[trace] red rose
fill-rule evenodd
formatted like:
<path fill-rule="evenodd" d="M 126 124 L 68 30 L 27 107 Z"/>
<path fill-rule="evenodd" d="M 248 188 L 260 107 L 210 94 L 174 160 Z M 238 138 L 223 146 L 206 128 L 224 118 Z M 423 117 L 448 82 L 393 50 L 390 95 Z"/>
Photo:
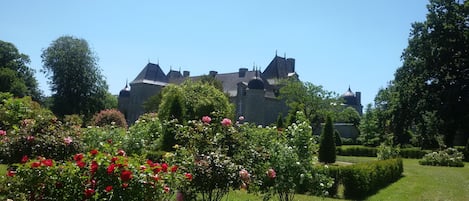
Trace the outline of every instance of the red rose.
<path fill-rule="evenodd" d="M 107 172 L 108 174 L 112 174 L 114 172 L 115 168 L 116 165 L 114 164 L 110 164 L 107 168 Z"/>
<path fill-rule="evenodd" d="M 167 172 L 168 168 L 168 164 L 165 163 L 164 162 L 161 166 L 163 172 Z"/>
<path fill-rule="evenodd" d="M 31 163 L 31 167 L 34 168 L 40 167 L 41 165 L 42 164 L 38 161 Z"/>
<path fill-rule="evenodd" d="M 81 161 L 84 157 L 85 156 L 81 153 L 74 155 L 74 160 L 77 161 Z"/>
<path fill-rule="evenodd" d="M 145 165 L 141 165 L 140 168 L 140 170 L 145 171 L 147 167 Z"/>
<path fill-rule="evenodd" d="M 185 173 L 185 178 L 190 181 L 191 181 L 193 177 L 191 173 Z"/>
<path fill-rule="evenodd" d="M 15 176 L 16 172 L 11 170 L 8 170 L 6 175 L 9 177 L 11 177 Z"/>
<path fill-rule="evenodd" d="M 96 161 L 92 161 L 90 169 L 91 173 L 95 173 L 98 169 L 99 166 L 97 162 Z"/>
<path fill-rule="evenodd" d="M 151 167 L 154 167 L 154 163 L 150 160 L 149 159 L 145 162 Z"/>
<path fill-rule="evenodd" d="M 178 166 L 177 165 L 173 165 L 171 168 L 171 172 L 176 172 L 178 168 Z"/>
<path fill-rule="evenodd" d="M 27 155 L 24 155 L 21 160 L 21 164 L 22 162 L 23 164 L 27 162 L 29 159 Z"/>
<path fill-rule="evenodd" d="M 112 163 L 116 163 L 114 162 L 118 161 L 118 157 L 112 157 L 111 162 Z"/>
<path fill-rule="evenodd" d="M 47 159 L 42 161 L 41 161 L 44 166 L 52 167 L 53 166 L 53 162 L 52 159 Z"/>
<path fill-rule="evenodd" d="M 128 170 L 123 170 L 121 173 L 121 180 L 124 182 L 129 181 L 132 177 L 132 172 Z"/>
<path fill-rule="evenodd" d="M 112 191 L 113 187 L 111 186 L 106 186 L 105 189 L 106 192 L 108 192 Z"/>
<path fill-rule="evenodd" d="M 85 162 L 81 161 L 76 161 L 76 165 L 81 168 L 82 168 L 87 164 Z"/>
<path fill-rule="evenodd" d="M 122 188 L 127 188 L 129 184 L 127 183 L 123 183 L 122 186 Z"/>
<path fill-rule="evenodd" d="M 86 189 L 84 193 L 86 198 L 88 198 L 95 194 L 95 190 L 90 188 Z"/>
<path fill-rule="evenodd" d="M 94 156 L 94 155 L 98 154 L 98 150 L 94 149 L 90 151 L 90 154 Z"/>

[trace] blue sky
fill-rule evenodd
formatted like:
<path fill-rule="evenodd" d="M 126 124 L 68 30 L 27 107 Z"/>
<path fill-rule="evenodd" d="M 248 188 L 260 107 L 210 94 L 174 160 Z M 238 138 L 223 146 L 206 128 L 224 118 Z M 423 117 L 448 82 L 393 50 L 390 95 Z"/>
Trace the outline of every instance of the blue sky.
<path fill-rule="evenodd" d="M 395 70 L 402 64 L 400 57 L 407 44 L 412 23 L 425 20 L 427 0 L 359 0 L 355 1 L 345 0 L 326 1 L 312 0 L 285 1 L 275 0 L 248 0 L 226 1 L 215 0 L 187 1 L 156 1 L 83 0 L 79 1 L 47 0 L 36 1 L 17 0 L 0 2 L 0 39 L 15 44 L 19 51 L 30 56 L 32 68 L 36 69 L 36 76 L 43 91 L 47 96 L 51 93 L 44 74 L 38 71 L 42 68 L 41 52 L 60 36 L 69 35 L 87 40 L 99 59 L 99 65 L 107 81 L 111 93 L 116 94 L 125 86 L 126 78 L 131 82 L 148 62 L 159 63 L 165 72 L 174 69 L 188 70 L 193 75 L 207 74 L 211 70 L 216 70 L 221 73 L 234 72 L 243 67 L 251 68 L 255 65 L 264 69 L 274 57 L 276 50 L 280 56 L 296 58 L 296 70 L 302 81 L 308 81 L 340 94 L 344 93 L 350 84 L 353 91 L 362 91 L 362 104 L 372 103 L 377 91 L 393 79 Z"/>

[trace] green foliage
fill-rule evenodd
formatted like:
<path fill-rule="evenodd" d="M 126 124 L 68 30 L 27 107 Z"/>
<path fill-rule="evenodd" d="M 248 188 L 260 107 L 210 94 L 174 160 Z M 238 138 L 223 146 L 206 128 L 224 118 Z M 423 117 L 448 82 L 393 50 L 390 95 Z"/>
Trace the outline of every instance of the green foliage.
<path fill-rule="evenodd" d="M 73 115 L 65 115 L 63 120 L 65 124 L 72 127 L 72 126 L 80 128 L 83 124 L 84 123 L 83 118 L 82 116 L 75 114 L 71 114 Z"/>
<path fill-rule="evenodd" d="M 215 79 L 215 77 L 213 76 L 208 75 L 204 75 L 200 78 L 199 82 L 203 83 L 204 84 L 211 85 L 217 89 L 221 92 L 223 92 L 223 83 L 219 80 Z"/>
<path fill-rule="evenodd" d="M 462 153 L 457 150 L 453 148 L 448 148 L 446 149 L 441 151 L 429 153 L 424 156 L 419 162 L 422 165 L 443 166 L 458 167 L 464 167 L 463 158 L 463 153 Z"/>
<path fill-rule="evenodd" d="M 336 146 L 341 146 L 342 144 L 342 138 L 339 131 L 338 130 L 334 130 L 334 137 Z"/>
<path fill-rule="evenodd" d="M 211 115 L 213 111 L 216 112 L 221 116 L 229 118 L 234 118 L 234 111 L 233 106 L 225 94 L 213 86 L 199 82 L 192 82 L 188 80 L 181 85 L 184 93 L 184 101 L 186 104 L 187 114 L 187 119 L 199 119 L 205 116 Z"/>
<path fill-rule="evenodd" d="M 313 156 L 317 151 L 317 147 L 313 146 L 318 143 L 313 140 L 312 133 L 312 128 L 309 124 L 309 122 L 303 112 L 299 111 L 296 115 L 297 119 L 297 123 L 294 123 L 285 130 L 285 133 L 290 140 L 289 145 L 295 150 L 300 162 L 307 164 L 311 163 L 313 160 Z"/>
<path fill-rule="evenodd" d="M 0 40 L 0 92 L 9 92 L 18 97 L 31 96 L 33 100 L 37 101 L 41 101 L 41 91 L 39 90 L 37 81 L 34 76 L 34 70 L 26 65 L 30 64 L 30 60 L 28 56 L 19 52 L 15 45 L 11 43 Z"/>
<path fill-rule="evenodd" d="M 371 107 L 371 104 L 368 104 L 365 111 L 366 111 L 362 119 L 359 127 L 360 131 L 360 135 L 358 137 L 358 141 L 362 144 L 368 146 L 375 146 L 379 145 L 379 143 L 383 141 L 382 132 L 380 132 L 381 129 L 379 125 L 378 115 L 379 115 L 378 110 Z"/>
<path fill-rule="evenodd" d="M 33 119 L 25 119 L 21 121 L 21 125 L 17 128 L 5 131 L 5 135 L 0 137 L 0 162 L 9 164 L 20 162 L 24 156 L 32 158 L 39 156 L 43 156 L 59 160 L 65 159 L 82 150 L 82 144 L 80 140 L 80 133 L 79 128 L 66 126 L 52 116 L 38 116 Z"/>
<path fill-rule="evenodd" d="M 302 111 L 306 115 L 307 119 L 311 122 L 313 126 L 319 126 L 321 122 L 324 122 L 327 115 L 333 111 L 337 111 L 340 104 L 338 95 L 326 90 L 324 90 L 322 86 L 317 86 L 311 83 L 307 82 L 302 82 L 296 79 L 292 79 L 284 80 L 285 86 L 280 89 L 280 99 L 284 99 L 286 103 L 292 110 L 289 114 L 294 114 L 298 111 Z M 292 123 L 297 122 L 289 116 L 287 123 L 291 124 Z"/>
<path fill-rule="evenodd" d="M 340 168 L 340 173 L 341 181 L 344 186 L 344 194 L 345 198 L 350 199 L 358 199 L 360 200 L 374 193 L 380 189 L 388 185 L 393 182 L 397 181 L 401 176 L 403 172 L 403 163 L 401 159 L 390 159 L 373 162 L 361 163 L 349 166 L 344 166 Z"/>
<path fill-rule="evenodd" d="M 174 199 L 179 189 L 189 184 L 192 177 L 185 173 L 184 167 L 180 167 L 176 164 L 145 162 L 136 158 L 130 158 L 123 156 L 121 152 L 117 153 L 102 153 L 96 150 L 94 150 L 86 154 L 78 154 L 74 156 L 74 161 L 61 162 L 43 158 L 27 161 L 23 164 L 19 164 L 15 172 L 14 176 L 8 177 L 5 184 L 9 186 L 7 198 L 15 200 L 23 198 L 30 200 L 113 200 L 160 200 L 162 201 Z"/>
<path fill-rule="evenodd" d="M 285 124 L 284 121 L 282 114 L 280 113 L 277 118 L 276 125 L 276 126 L 278 129 L 282 129 L 286 126 L 283 125 Z"/>
<path fill-rule="evenodd" d="M 107 91 L 108 87 L 97 64 L 98 57 L 91 50 L 86 40 L 82 39 L 78 39 L 71 36 L 62 36 L 51 43 L 49 47 L 43 50 L 42 56 L 43 66 L 42 70 L 50 80 L 53 100 L 53 104 L 52 109 L 57 115 L 61 116 L 69 114 L 78 114 L 83 115 L 88 119 L 97 112 L 109 106 L 109 99 L 104 97 L 109 96 Z"/>
<path fill-rule="evenodd" d="M 385 142 L 381 143 L 380 146 L 377 147 L 377 156 L 378 160 L 384 160 L 398 158 L 400 153 L 400 151 L 399 147 L 394 147 L 393 144 L 393 136 L 388 136 L 388 137 Z"/>
<path fill-rule="evenodd" d="M 328 116 L 322 132 L 321 134 L 319 147 L 318 158 L 320 162 L 329 163 L 334 163 L 336 159 L 336 147 L 334 137 L 334 132 L 332 120 L 330 116 Z"/>
<path fill-rule="evenodd" d="M 184 98 L 184 92 L 182 88 L 180 86 L 176 85 L 169 85 L 164 88 L 162 92 L 162 98 L 161 103 L 159 107 L 158 113 L 158 117 L 163 120 L 168 120 L 177 119 L 181 124 L 186 118 L 186 113 L 187 109 L 186 106 L 186 102 Z"/>
<path fill-rule="evenodd" d="M 126 131 L 124 128 L 113 126 L 107 126 L 103 127 L 95 126 L 97 127 L 91 126 L 82 129 L 82 140 L 85 151 L 89 151 L 93 149 L 98 149 L 107 152 L 111 152 L 109 153 L 115 152 L 123 147 L 123 143 L 126 136 Z"/>
<path fill-rule="evenodd" d="M 128 133 L 125 137 L 123 141 L 122 147 L 129 155 L 136 154 L 138 155 L 149 154 L 153 151 L 158 149 L 158 139 L 160 138 L 162 131 L 162 124 L 158 118 L 156 113 L 146 113 L 148 114 L 141 115 L 137 121 L 129 128 Z"/>
<path fill-rule="evenodd" d="M 158 112 L 159 108 L 159 106 L 161 103 L 162 97 L 162 93 L 157 93 L 146 100 L 143 104 L 144 111 L 147 113 Z"/>
<path fill-rule="evenodd" d="M 352 123 L 357 126 L 361 123 L 360 122 L 361 118 L 359 113 L 352 107 L 347 107 L 338 113 L 337 114 L 335 120 L 337 122 L 348 123 Z"/>
<path fill-rule="evenodd" d="M 22 120 L 27 119 L 42 118 L 40 117 L 49 118 L 54 115 L 48 110 L 44 109 L 36 102 L 32 101 L 30 97 L 17 98 L 13 98 L 10 93 L 0 93 L 1 102 L 0 103 L 0 129 L 6 130 L 10 130 L 19 128 L 21 124 Z"/>
<path fill-rule="evenodd" d="M 127 123 L 123 114 L 119 111 L 115 109 L 107 109 L 101 111 L 93 116 L 92 121 L 92 125 L 95 126 L 101 126 L 101 127 L 114 125 L 123 128 L 127 128 Z"/>
<path fill-rule="evenodd" d="M 445 145 L 452 146 L 456 133 L 469 133 L 469 128 L 467 121 L 469 114 L 469 98 L 467 94 L 469 75 L 468 68 L 469 55 L 467 51 L 469 47 L 469 32 L 467 20 L 469 9 L 467 9 L 467 1 L 447 0 L 431 0 L 427 6 L 428 12 L 425 22 L 417 22 L 412 25 L 408 46 L 402 54 L 403 65 L 396 70 L 395 77 L 390 88 L 391 98 L 387 99 L 392 125 L 392 132 L 396 135 L 398 143 L 403 144 L 408 143 L 407 133 L 418 125 L 426 127 L 433 130 L 428 123 L 438 124 L 437 131 L 418 133 L 424 135 L 444 134 Z M 429 122 L 425 120 L 427 112 L 434 113 L 437 121 Z M 423 144 L 422 147 L 430 147 L 434 145 Z M 426 136 L 424 139 L 433 139 Z"/>
<path fill-rule="evenodd" d="M 0 160 L 4 163 L 12 163 L 19 162 L 22 157 L 26 155 L 30 157 L 41 156 L 41 155 L 56 159 L 63 159 L 74 153 L 81 150 L 81 143 L 78 139 L 79 135 L 79 128 L 63 124 L 48 110 L 41 108 L 39 104 L 31 100 L 31 97 L 17 98 L 13 98 L 11 95 L 2 93 L 0 96 L 3 99 L 0 105 L 0 129 L 6 133 L 0 137 Z"/>
<path fill-rule="evenodd" d="M 377 149 L 373 147 L 357 146 L 353 145 L 351 146 L 342 146 L 337 148 L 337 154 L 343 156 L 359 156 L 376 157 L 377 155 Z"/>
<path fill-rule="evenodd" d="M 416 148 L 417 147 L 413 148 L 401 148 L 399 154 L 400 157 L 405 158 L 413 158 L 418 159 L 422 158 L 422 157 L 430 152 L 429 150 L 423 150 L 420 148 Z"/>

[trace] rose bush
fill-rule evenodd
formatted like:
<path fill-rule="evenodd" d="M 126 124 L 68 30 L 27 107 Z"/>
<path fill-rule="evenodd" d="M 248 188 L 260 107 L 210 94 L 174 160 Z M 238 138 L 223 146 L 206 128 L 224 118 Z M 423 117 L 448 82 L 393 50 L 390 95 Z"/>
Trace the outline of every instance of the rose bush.
<path fill-rule="evenodd" d="M 121 152 L 113 154 L 104 153 L 97 150 L 93 150 L 85 154 L 80 153 L 74 156 L 72 161 L 63 162 L 59 162 L 41 157 L 37 159 L 24 161 L 12 170 L 6 181 L 9 189 L 7 197 L 11 199 L 42 200 L 169 200 L 174 198 L 179 189 L 189 184 L 192 179 L 192 173 L 184 172 L 185 168 L 174 164 L 158 163 L 149 160 L 145 162 L 135 158 L 127 157 Z"/>

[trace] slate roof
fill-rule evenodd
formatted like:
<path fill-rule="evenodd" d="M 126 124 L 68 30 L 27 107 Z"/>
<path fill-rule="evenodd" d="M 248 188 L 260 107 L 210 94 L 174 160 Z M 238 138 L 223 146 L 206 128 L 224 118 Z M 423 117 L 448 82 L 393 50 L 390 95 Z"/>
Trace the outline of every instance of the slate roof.
<path fill-rule="evenodd" d="M 167 85 L 169 81 L 168 78 L 162 70 L 158 64 L 148 63 L 144 68 L 138 75 L 130 84 L 136 84 L 141 83 L 159 85 L 163 86 Z"/>
<path fill-rule="evenodd" d="M 289 59 L 277 56 L 274 57 L 274 58 L 267 67 L 262 74 L 262 78 L 264 78 L 269 84 L 273 85 L 277 84 L 276 81 L 280 79 L 286 78 L 295 74 L 294 67 L 294 59 Z"/>

